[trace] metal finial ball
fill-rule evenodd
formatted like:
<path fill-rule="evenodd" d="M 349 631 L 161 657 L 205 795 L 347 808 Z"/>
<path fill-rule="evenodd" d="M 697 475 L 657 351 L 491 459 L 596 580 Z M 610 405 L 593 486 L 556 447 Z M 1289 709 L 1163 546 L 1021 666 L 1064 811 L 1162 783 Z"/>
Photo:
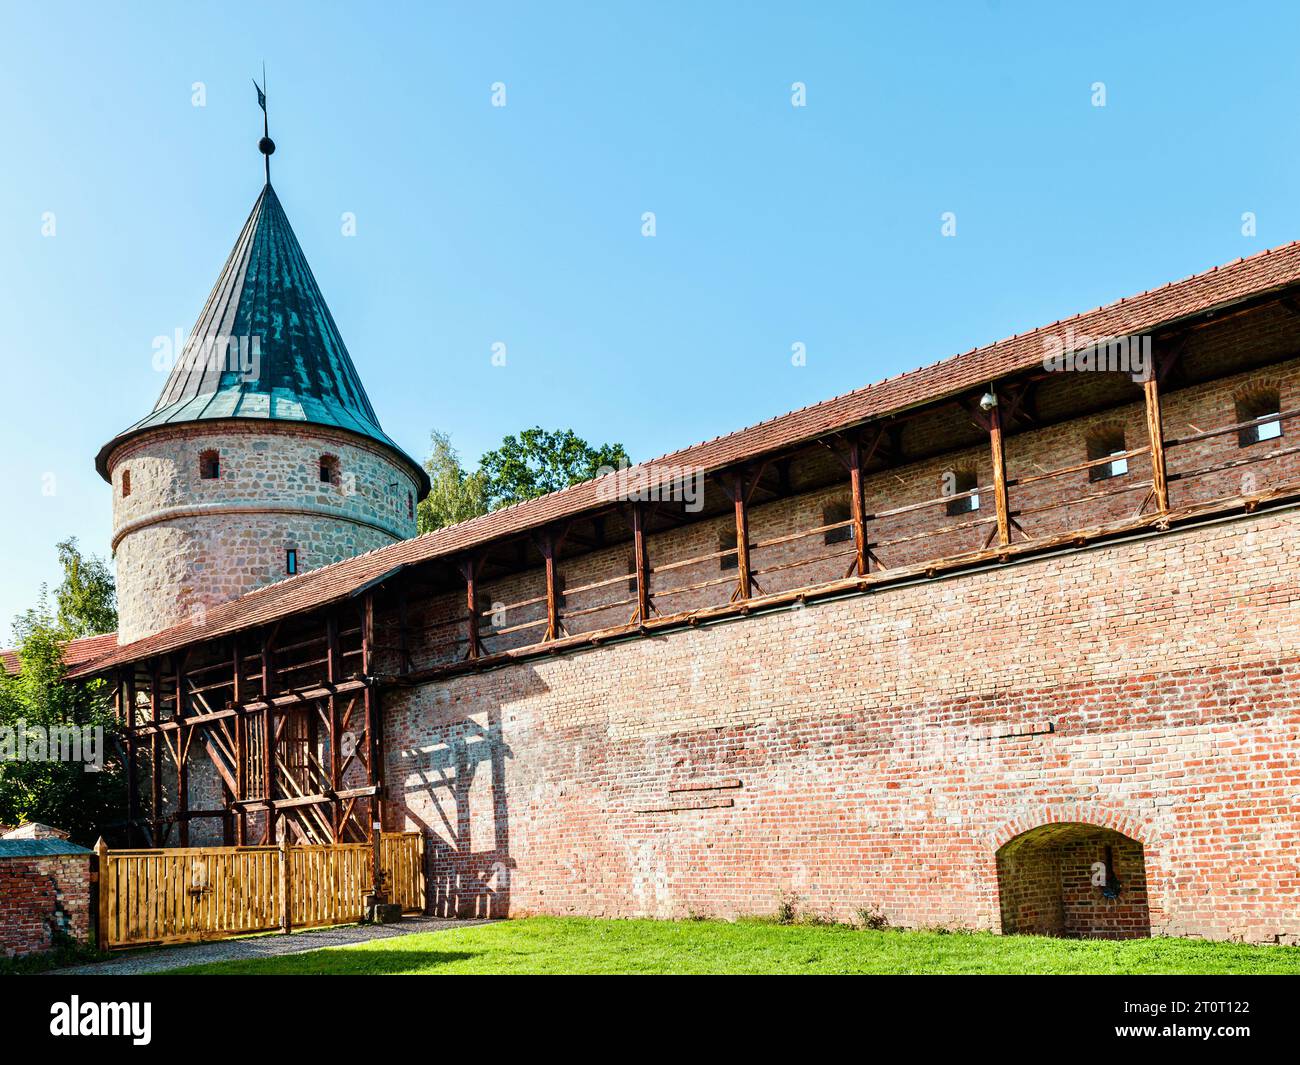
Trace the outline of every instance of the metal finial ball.
<path fill-rule="evenodd" d="M 259 140 L 258 145 L 259 151 L 264 155 L 269 156 L 275 152 L 276 148 L 274 141 L 268 137 L 264 137 Z"/>

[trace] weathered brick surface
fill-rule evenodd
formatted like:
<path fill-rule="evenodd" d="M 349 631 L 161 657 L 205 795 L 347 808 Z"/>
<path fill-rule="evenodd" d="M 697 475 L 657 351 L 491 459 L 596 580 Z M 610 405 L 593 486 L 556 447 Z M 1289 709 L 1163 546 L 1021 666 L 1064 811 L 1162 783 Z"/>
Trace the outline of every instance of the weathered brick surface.
<path fill-rule="evenodd" d="M 1117 831 L 1141 846 L 1146 916 L 1136 913 L 1136 850 L 1115 847 L 1117 871 L 1131 888 L 1109 911 L 1077 884 L 1080 869 L 1101 857 L 1102 837 L 1088 837 L 1055 855 L 1066 882 L 1059 896 L 1065 932 L 1128 935 L 1145 920 L 1153 932 L 1284 942 L 1300 930 L 1300 774 L 1296 565 L 1300 558 L 1300 514 L 1288 511 L 1045 558 L 1019 565 L 530 662 L 385 695 L 390 827 L 426 829 L 434 838 L 431 892 L 439 912 L 733 915 L 774 911 L 779 892 L 794 891 L 811 908 L 846 918 L 861 906 L 877 906 L 896 925 L 1002 926 L 997 853 L 1022 834 L 1052 823 L 1077 823 Z"/>
<path fill-rule="evenodd" d="M 115 451 L 110 463 L 114 506 L 113 533 L 119 606 L 119 642 L 128 642 L 179 622 L 194 621 L 207 608 L 286 577 L 286 550 L 296 549 L 298 571 L 306 571 L 413 536 L 417 528 L 410 508 L 418 488 L 410 471 L 390 453 L 350 435 L 317 427 L 269 423 L 188 425 L 144 435 Z M 199 456 L 210 449 L 220 453 L 219 478 L 200 478 Z M 320 459 L 325 454 L 337 459 L 337 483 L 320 481 Z M 123 496 L 123 478 L 130 471 L 130 495 Z"/>
<path fill-rule="evenodd" d="M 90 855 L 60 855 L 44 857 L 0 857 L 0 953 L 7 957 L 21 956 L 49 949 L 56 929 L 84 943 L 90 933 Z"/>

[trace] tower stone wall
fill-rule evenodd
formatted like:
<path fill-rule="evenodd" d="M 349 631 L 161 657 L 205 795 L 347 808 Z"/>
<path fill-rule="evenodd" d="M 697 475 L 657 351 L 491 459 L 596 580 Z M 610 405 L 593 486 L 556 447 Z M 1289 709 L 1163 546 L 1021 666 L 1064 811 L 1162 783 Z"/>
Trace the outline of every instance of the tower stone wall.
<path fill-rule="evenodd" d="M 313 569 L 416 535 L 414 508 L 420 490 L 408 462 L 381 446 L 353 435 L 316 426 L 249 422 L 207 422 L 157 430 L 131 440 L 114 452 L 109 463 L 113 494 L 113 546 L 117 575 L 121 643 L 127 643 L 181 622 L 202 623 L 206 609 L 288 576 L 288 551 L 294 551 L 297 572 Z M 217 456 L 217 477 L 202 477 L 201 461 L 210 452 Z M 322 459 L 326 459 L 331 480 L 321 480 Z"/>

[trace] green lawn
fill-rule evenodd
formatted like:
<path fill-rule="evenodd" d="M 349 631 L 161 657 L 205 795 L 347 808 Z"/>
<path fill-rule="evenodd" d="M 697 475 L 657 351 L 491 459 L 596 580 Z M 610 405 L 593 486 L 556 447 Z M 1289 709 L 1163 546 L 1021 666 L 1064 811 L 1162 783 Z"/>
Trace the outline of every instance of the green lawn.
<path fill-rule="evenodd" d="M 981 934 L 859 930 L 842 926 L 785 926 L 755 922 L 619 920 L 538 917 L 408 936 L 287 956 L 195 966 L 175 971 L 186 973 L 255 974 L 525 974 L 968 973 L 1096 974 L 1117 973 L 1300 973 L 1300 948 L 1252 946 L 1160 938 L 1121 943 Z"/>

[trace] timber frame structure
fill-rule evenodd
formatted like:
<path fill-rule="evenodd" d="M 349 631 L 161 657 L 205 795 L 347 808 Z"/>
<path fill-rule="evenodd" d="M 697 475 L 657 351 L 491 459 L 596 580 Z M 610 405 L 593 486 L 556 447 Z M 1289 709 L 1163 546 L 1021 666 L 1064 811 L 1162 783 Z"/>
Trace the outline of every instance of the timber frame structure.
<path fill-rule="evenodd" d="M 193 821 L 215 819 L 226 843 L 270 842 L 280 817 L 301 842 L 365 841 L 384 818 L 382 691 L 586 647 L 993 565 L 1299 500 L 1299 449 L 1280 435 L 1300 409 L 1276 410 L 1259 417 L 1218 416 L 1209 426 L 1171 432 L 1164 410 L 1171 396 L 1204 395 L 1219 381 L 1277 373 L 1300 358 L 1300 245 L 1289 245 L 1260 266 L 1260 256 L 1223 269 L 1199 307 L 1149 312 L 1150 373 L 1062 373 L 1046 368 L 1040 355 L 998 365 L 984 349 L 856 393 L 813 407 L 639 467 L 282 581 L 210 610 L 202 624 L 165 630 L 70 671 L 70 677 L 109 679 L 129 770 L 128 845 L 188 845 Z M 1143 435 L 1097 458 L 1046 468 L 1015 454 L 1017 438 L 1138 409 Z M 971 486 L 892 504 L 885 490 L 907 470 L 949 469 L 956 454 L 988 473 Z M 847 512 L 756 537 L 752 521 L 763 505 L 842 491 Z M 209 762 L 222 790 L 221 806 L 197 810 L 189 806 L 192 749 Z M 949 384 L 873 411 L 868 394 L 938 371 Z M 1144 323 L 1121 303 L 1051 327 L 1056 332 L 1105 324 Z M 697 470 L 702 488 L 698 510 L 670 491 L 685 468 Z M 1234 450 L 1243 433 L 1276 421 L 1280 434 L 1266 446 Z M 1247 491 L 1234 478 L 1256 469 L 1276 472 Z M 698 531 L 722 527 L 716 550 L 699 551 Z M 1042 352 L 1040 331 L 1003 342 Z M 1171 300 L 1210 274 L 1158 290 Z M 1123 462 L 1124 476 L 1093 478 L 1100 466 Z M 1232 287 L 1230 271 L 1269 270 Z M 517 597 L 498 602 L 491 588 Z M 148 802 L 139 794 L 147 771 Z"/>
<path fill-rule="evenodd" d="M 225 845 L 273 844 L 277 824 L 283 821 L 297 843 L 370 841 L 382 790 L 381 725 L 376 682 L 369 669 L 374 647 L 373 594 L 365 593 L 305 623 L 277 622 L 262 630 L 144 660 L 113 670 L 110 676 L 116 717 L 121 723 L 128 784 L 127 837 L 129 844 L 189 846 L 192 820 L 219 819 Z M 224 803 L 220 808 L 194 809 L 189 806 L 190 753 L 196 748 L 204 754 L 220 782 Z M 143 767 L 148 773 L 147 817 L 142 811 L 140 788 Z M 165 813 L 165 789 L 172 791 L 171 812 Z M 250 813 L 260 821 L 259 831 L 250 833 Z"/>

